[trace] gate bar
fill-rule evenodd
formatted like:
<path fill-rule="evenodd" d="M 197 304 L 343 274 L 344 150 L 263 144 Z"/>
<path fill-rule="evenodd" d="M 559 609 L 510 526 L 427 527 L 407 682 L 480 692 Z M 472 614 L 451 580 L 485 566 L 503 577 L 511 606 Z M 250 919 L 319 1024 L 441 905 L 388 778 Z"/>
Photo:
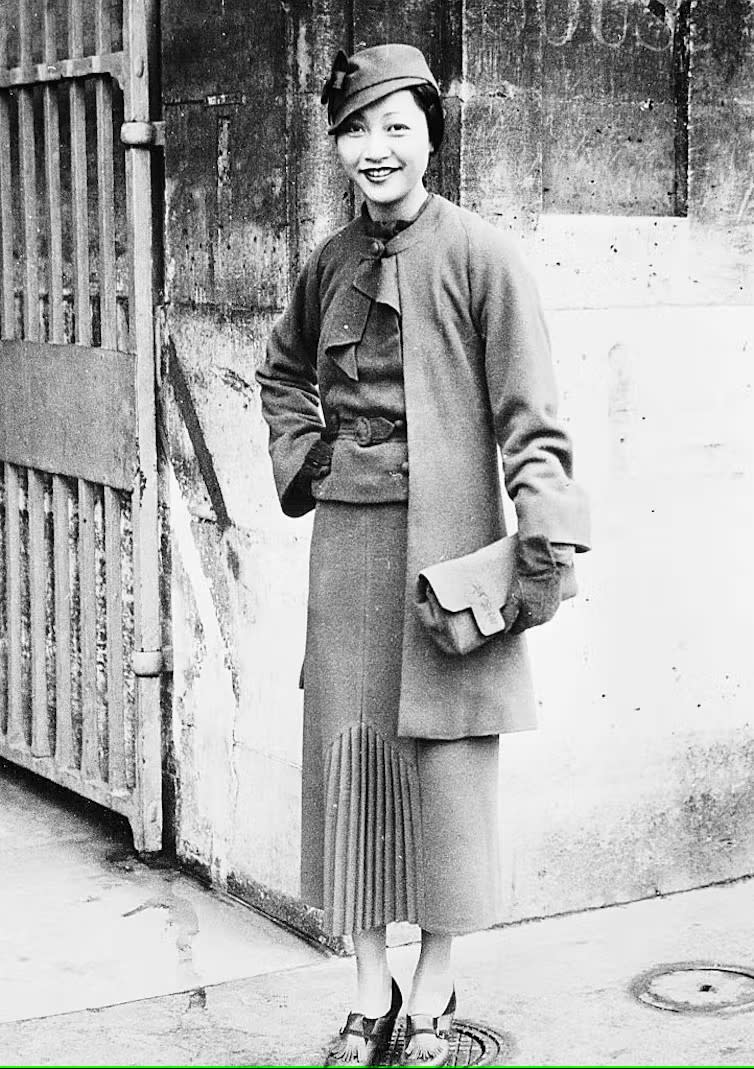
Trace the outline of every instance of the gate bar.
<path fill-rule="evenodd" d="M 117 339 L 115 262 L 114 253 L 114 179 L 112 86 L 109 78 L 98 78 L 96 84 L 96 112 L 97 134 L 99 255 L 99 289 L 101 346 L 112 349 L 116 347 Z M 111 33 L 110 12 L 105 0 L 97 0 L 95 11 L 95 35 L 97 52 L 102 53 L 108 51 L 111 45 Z"/>
<path fill-rule="evenodd" d="M 29 551 L 31 662 L 32 729 L 31 740 L 32 753 L 37 756 L 48 756 L 50 752 L 49 721 L 46 664 L 46 564 L 44 498 L 44 482 L 40 473 L 33 469 L 28 471 Z"/>
<path fill-rule="evenodd" d="M 21 192 L 23 211 L 24 289 L 24 336 L 30 340 L 38 341 L 39 307 L 38 209 L 37 204 L 35 132 L 34 123 L 34 101 L 32 88 L 18 89 L 18 120 L 19 128 Z M 31 28 L 29 7 L 25 0 L 19 0 L 18 28 L 21 64 L 31 62 Z"/>
<path fill-rule="evenodd" d="M 121 85 L 123 81 L 123 63 L 124 57 L 122 52 L 114 52 L 104 55 L 91 55 L 57 60 L 54 64 L 34 64 L 27 67 L 4 68 L 0 73 L 0 89 L 45 83 L 59 82 L 64 80 L 89 78 L 93 75 L 103 75 L 112 77 Z"/>
<path fill-rule="evenodd" d="M 98 758 L 98 742 L 96 638 L 97 627 L 95 570 L 96 564 L 93 485 L 85 479 L 79 479 L 79 566 L 81 661 L 82 750 L 81 767 L 82 777 L 91 782 L 101 779 Z"/>
<path fill-rule="evenodd" d="M 21 647 L 22 625 L 21 602 L 21 547 L 19 501 L 19 479 L 17 469 L 13 465 L 5 463 L 6 496 L 6 525 L 8 613 L 8 706 L 7 739 L 9 746 L 16 748 L 25 748 L 25 738 L 22 719 L 22 656 Z"/>
<path fill-rule="evenodd" d="M 35 756 L 47 756 L 49 752 L 46 665 L 45 604 L 44 491 L 41 474 L 30 468 L 27 473 L 29 600 L 31 751 Z M 23 331 L 26 341 L 38 342 L 40 334 L 40 308 L 38 232 L 39 226 L 33 88 L 20 88 L 17 93 L 18 111 L 20 185 L 23 216 Z M 31 26 L 27 4 L 20 0 L 18 25 L 19 33 L 20 63 L 25 65 L 31 62 Z"/>
<path fill-rule="evenodd" d="M 71 647 L 70 586 L 71 581 L 70 560 L 70 497 L 67 480 L 56 476 L 53 481 L 53 498 L 55 602 L 56 668 L 56 735 L 55 754 L 56 762 L 62 769 L 69 769 L 73 764 L 72 716 L 71 711 Z"/>
<path fill-rule="evenodd" d="M 23 208 L 23 255 L 24 265 L 23 308 L 24 338 L 34 341 L 39 340 L 39 299 L 38 213 L 36 181 L 36 156 L 33 105 L 33 91 L 29 89 L 18 90 L 18 117 L 20 148 L 21 196 Z"/>
<path fill-rule="evenodd" d="M 73 766 L 73 748 L 71 706 L 71 641 L 69 537 L 69 493 L 67 481 L 55 473 L 52 478 L 52 491 L 54 575 L 55 693 L 55 761 L 63 770 Z M 45 168 L 47 207 L 48 266 L 48 340 L 59 345 L 65 341 L 65 324 L 63 298 L 62 206 L 60 166 L 59 100 L 57 88 L 49 84 L 43 86 Z M 48 70 L 55 65 L 57 58 L 57 12 L 54 0 L 44 0 L 43 22 L 44 58 Z"/>
<path fill-rule="evenodd" d="M 89 256 L 86 115 L 85 88 L 82 83 L 72 82 L 69 87 L 70 107 L 71 174 L 73 229 L 73 281 L 76 343 L 91 345 L 91 321 L 89 291 Z M 81 0 L 69 0 L 69 49 L 72 57 L 81 56 L 83 49 L 83 21 Z"/>
<path fill-rule="evenodd" d="M 108 712 L 108 781 L 111 789 L 121 789 L 126 785 L 125 751 L 123 645 L 123 612 L 121 566 L 121 508 L 119 494 L 107 485 L 104 490 L 105 520 L 105 533 L 107 618 Z"/>
<path fill-rule="evenodd" d="M 160 591 L 156 433 L 154 312 L 152 298 L 154 262 L 152 207 L 151 149 L 145 145 L 127 148 L 127 181 L 130 191 L 129 235 L 132 252 L 131 303 L 131 336 L 137 358 L 137 403 L 139 431 L 140 472 L 133 499 L 135 650 L 158 651 L 162 645 L 159 606 Z M 133 826 L 137 849 L 144 851 L 160 850 L 162 837 L 161 772 L 160 676 L 136 678 L 137 723 L 136 794 L 141 810 Z M 155 50 L 156 0 L 124 0 L 124 49 L 129 55 L 124 88 L 124 122 L 150 122 L 149 73 Z"/>
<path fill-rule="evenodd" d="M 13 257 L 13 217 L 11 161 L 9 152 L 0 152 L 0 284 L 2 288 L 1 314 L 2 320 L 2 336 L 7 339 L 15 337 L 15 311 Z M 7 94 L 0 93 L 0 145 L 11 145 L 9 100 Z M 0 69 L 7 65 L 7 13 L 4 5 L 0 2 Z"/>
<path fill-rule="evenodd" d="M 57 89 L 46 84 L 43 89 L 44 125 L 44 149 L 47 207 L 48 269 L 48 319 L 49 341 L 61 344 L 64 340 L 64 319 L 62 277 L 63 267 L 62 244 L 62 225 L 60 165 L 59 103 Z M 52 0 L 44 0 L 44 57 L 48 65 L 54 64 L 57 56 L 56 33 L 56 11 Z"/>

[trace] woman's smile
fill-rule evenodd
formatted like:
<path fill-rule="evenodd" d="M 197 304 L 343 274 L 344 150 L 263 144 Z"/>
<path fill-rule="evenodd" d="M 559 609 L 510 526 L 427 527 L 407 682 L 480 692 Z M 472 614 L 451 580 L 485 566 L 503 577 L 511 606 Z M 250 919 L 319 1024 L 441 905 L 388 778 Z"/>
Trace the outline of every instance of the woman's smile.
<path fill-rule="evenodd" d="M 392 175 L 399 168 L 389 167 L 380 167 L 378 168 L 370 168 L 362 169 L 362 174 L 371 182 L 381 182 Z"/>

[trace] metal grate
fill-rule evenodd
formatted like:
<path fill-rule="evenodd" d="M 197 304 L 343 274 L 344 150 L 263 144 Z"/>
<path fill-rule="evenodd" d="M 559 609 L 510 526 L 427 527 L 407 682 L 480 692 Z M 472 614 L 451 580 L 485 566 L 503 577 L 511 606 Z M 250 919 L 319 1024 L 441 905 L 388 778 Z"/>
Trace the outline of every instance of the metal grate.
<path fill-rule="evenodd" d="M 458 1019 L 453 1022 L 453 1029 L 450 1040 L 450 1055 L 446 1065 L 451 1066 L 503 1065 L 510 1061 L 513 1055 L 513 1043 L 512 1038 L 488 1026 L 465 1020 Z M 405 1041 L 405 1021 L 401 1018 L 396 1024 L 386 1058 L 382 1064 L 392 1066 L 398 1066 Z"/>

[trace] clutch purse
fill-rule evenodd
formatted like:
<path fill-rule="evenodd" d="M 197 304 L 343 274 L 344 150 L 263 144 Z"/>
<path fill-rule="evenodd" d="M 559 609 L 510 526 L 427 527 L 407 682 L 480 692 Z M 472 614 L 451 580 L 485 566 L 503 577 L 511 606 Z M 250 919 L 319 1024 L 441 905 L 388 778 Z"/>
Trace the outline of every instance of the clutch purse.
<path fill-rule="evenodd" d="M 443 652 L 454 655 L 464 655 L 478 648 L 506 629 L 502 613 L 516 570 L 517 534 L 503 538 L 467 555 L 427 567 L 419 573 L 416 592 L 416 608 L 420 618 L 435 642 Z M 577 594 L 574 567 L 561 565 L 561 601 Z"/>

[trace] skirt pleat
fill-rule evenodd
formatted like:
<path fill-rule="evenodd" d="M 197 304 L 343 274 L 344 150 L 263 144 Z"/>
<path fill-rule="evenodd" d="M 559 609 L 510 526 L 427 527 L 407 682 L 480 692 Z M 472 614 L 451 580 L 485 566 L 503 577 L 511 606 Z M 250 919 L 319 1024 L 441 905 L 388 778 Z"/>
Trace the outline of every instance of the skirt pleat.
<path fill-rule="evenodd" d="M 405 865 L 404 896 L 404 909 L 407 920 L 412 922 L 416 920 L 417 884 L 416 877 L 416 872 L 418 868 L 417 847 L 414 835 L 414 825 L 415 815 L 412 810 L 409 777 L 404 766 L 399 771 L 401 778 L 401 792 L 403 816 L 404 857 L 412 859 L 414 863 Z"/>
<path fill-rule="evenodd" d="M 417 862 L 410 793 L 418 789 L 415 770 L 366 724 L 346 731 L 333 745 L 332 758 L 326 765 L 329 799 L 337 799 L 337 804 L 329 807 L 325 817 L 325 856 L 335 860 L 334 867 L 325 866 L 325 908 L 331 929 L 338 934 L 374 927 L 395 920 L 416 919 Z M 378 791 L 379 778 L 370 774 L 370 754 L 383 771 L 383 791 Z M 376 849 L 374 830 L 382 826 L 391 830 L 382 839 L 382 849 Z"/>
<path fill-rule="evenodd" d="M 377 915 L 376 910 L 375 877 L 376 828 L 377 824 L 376 814 L 377 810 L 376 775 L 377 762 L 376 757 L 376 741 L 373 732 L 365 732 L 366 752 L 365 783 L 367 802 L 365 818 L 364 891 L 364 900 L 361 921 L 363 928 L 368 917 Z M 371 813 L 375 814 L 375 820 L 368 819 Z"/>
<path fill-rule="evenodd" d="M 374 851 L 375 867 L 373 876 L 374 884 L 374 915 L 385 917 L 386 913 L 385 890 L 385 882 L 382 876 L 385 867 L 386 843 L 386 792 L 383 757 L 383 752 L 378 739 L 373 735 L 375 778 L 375 801 L 374 805 L 375 819 L 375 842 Z"/>
<path fill-rule="evenodd" d="M 366 870 L 366 830 L 368 822 L 368 806 L 369 802 L 367 757 L 368 753 L 368 744 L 367 733 L 361 732 L 358 738 L 358 773 L 360 785 L 359 796 L 358 831 L 358 841 L 356 858 L 361 864 L 363 872 L 363 878 L 357 881 L 355 890 L 356 896 L 354 909 L 356 926 L 363 925 L 363 918 L 365 914 L 366 884 L 367 875 Z"/>
<path fill-rule="evenodd" d="M 389 751 L 383 747 L 383 762 L 385 782 L 385 816 L 384 820 L 385 828 L 383 873 L 384 899 L 385 916 L 393 919 L 396 914 L 395 889 L 396 875 L 395 871 L 396 841 L 394 787 L 392 772 L 392 764 Z"/>

